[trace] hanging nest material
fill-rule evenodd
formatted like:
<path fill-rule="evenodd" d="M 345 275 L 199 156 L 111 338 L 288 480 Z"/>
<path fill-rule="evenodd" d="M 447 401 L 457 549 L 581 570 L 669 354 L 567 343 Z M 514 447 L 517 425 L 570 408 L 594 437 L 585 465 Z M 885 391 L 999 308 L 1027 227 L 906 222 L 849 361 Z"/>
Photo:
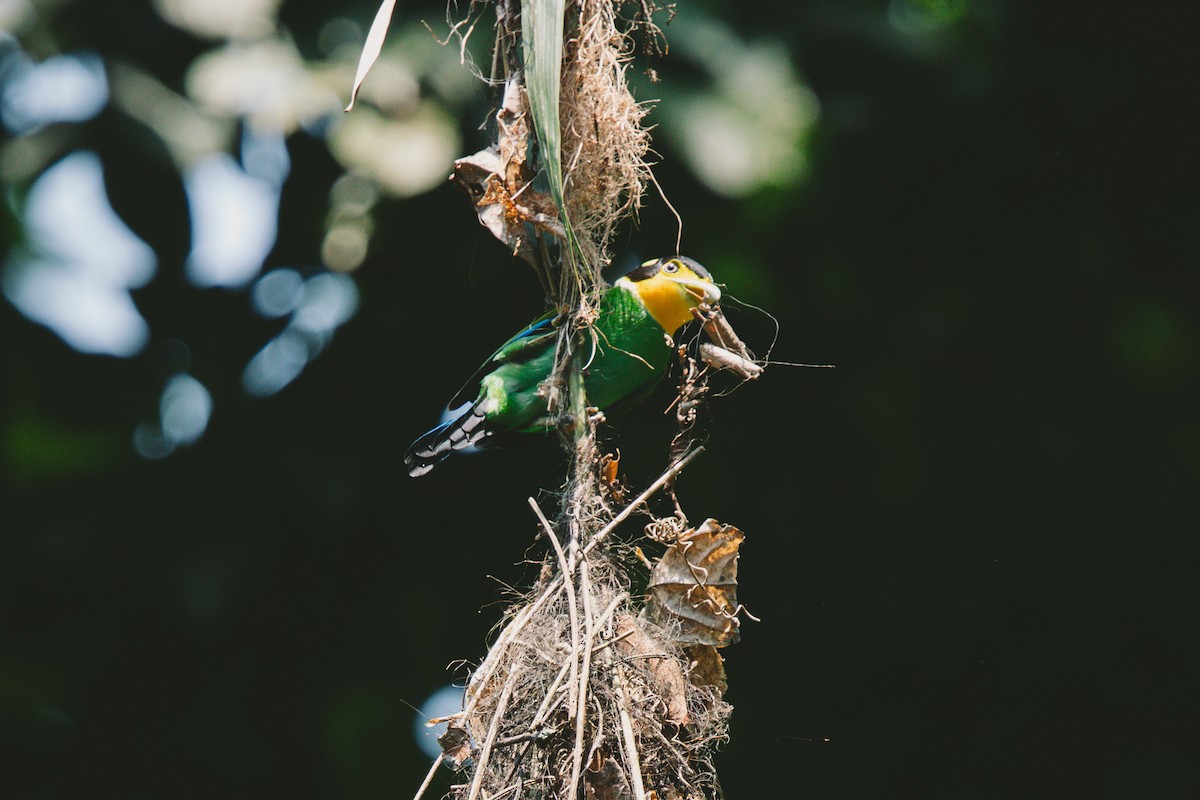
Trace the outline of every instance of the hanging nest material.
<path fill-rule="evenodd" d="M 722 698 L 727 684 L 719 648 L 737 642 L 741 608 L 736 596 L 738 550 L 745 536 L 738 529 L 708 519 L 699 529 L 681 530 L 651 569 L 648 599 L 632 598 L 622 548 L 608 548 L 607 536 L 657 491 L 669 484 L 701 451 L 697 447 L 586 539 L 566 543 L 533 499 L 529 501 L 553 552 L 535 592 L 511 607 L 493 645 L 468 682 L 463 713 L 455 715 L 441 741 L 446 762 L 460 769 L 466 780 L 451 789 L 458 800 L 482 798 L 615 798 L 699 800 L 720 794 L 711 759 L 715 747 L 725 740 L 731 707 Z"/>
<path fill-rule="evenodd" d="M 504 74 L 492 76 L 492 82 L 505 85 L 501 107 L 496 115 L 497 137 L 492 146 L 456 162 L 454 178 L 472 194 L 482 224 L 538 271 L 548 295 L 560 308 L 574 307 L 573 299 L 593 293 L 600 281 L 600 270 L 608 258 L 607 247 L 618 225 L 640 206 L 646 185 L 651 179 L 649 133 L 642 123 L 649 109 L 635 100 L 624 76 L 634 47 L 628 31 L 619 27 L 615 4 L 607 0 L 571 0 L 566 7 L 567 30 L 562 59 L 559 108 L 564 185 L 563 194 L 567 223 L 557 216 L 549 193 L 533 189 L 536 172 L 528 160 L 532 126 L 524 73 L 517 67 L 515 3 L 500 0 L 497 4 L 498 31 L 496 65 Z M 587 285 L 561 285 L 549 276 L 556 268 L 534 241 L 547 234 L 566 245 L 568 223 L 578 251 L 578 273 Z"/>
<path fill-rule="evenodd" d="M 650 523 L 667 549 L 651 570 L 648 600 L 634 595 L 631 547 L 611 547 L 611 532 L 633 514 L 648 514 L 648 498 L 664 489 L 674 501 L 673 482 L 703 449 L 694 442 L 695 409 L 704 399 L 708 371 L 738 364 L 757 375 L 755 362 L 716 309 L 704 309 L 705 330 L 723 356 L 702 355 L 703 363 L 681 349 L 684 367 L 678 416 L 680 427 L 665 473 L 631 502 L 617 475 L 617 458 L 598 449 L 595 427 L 603 421 L 585 402 L 581 363 L 604 285 L 600 276 L 616 226 L 637 211 L 650 175 L 646 107 L 635 102 L 624 77 L 632 48 L 630 27 L 652 30 L 653 2 L 642 2 L 640 15 L 623 30 L 612 0 L 570 0 L 566 3 L 558 115 L 562 177 L 561 204 L 555 201 L 554 179 L 546 187 L 545 145 L 531 109 L 519 34 L 534 8 L 555 0 L 495 0 L 497 35 L 492 83 L 503 88 L 493 145 L 456 162 L 454 178 L 469 192 L 481 223 L 514 253 L 532 265 L 561 321 L 556 374 L 542 385 L 551 410 L 560 415 L 571 462 L 554 523 L 529 499 L 550 548 L 538 587 L 510 608 L 487 655 L 468 680 L 463 712 L 452 716 L 437 759 L 417 795 L 425 792 L 442 762 L 458 769 L 462 780 L 451 788 L 456 800 L 527 798 L 573 800 L 700 800 L 720 794 L 710 757 L 725 737 L 731 707 L 722 699 L 726 683 L 720 648 L 737 641 L 736 563 L 742 532 L 709 519 L 699 530 L 690 529 L 676 499 L 674 515 Z"/>
<path fill-rule="evenodd" d="M 615 525 L 671 476 L 666 475 L 580 548 L 565 547 L 535 502 L 530 500 L 556 558 L 544 571 L 541 585 L 526 601 L 512 606 L 491 651 L 469 680 L 464 712 L 455 716 L 441 741 L 446 759 L 470 779 L 452 788 L 457 798 L 576 798 L 672 798 L 700 800 L 718 793 L 711 757 L 715 745 L 724 740 L 731 707 L 721 699 L 726 686 L 722 660 L 715 648 L 737 641 L 736 563 L 742 532 L 712 520 L 681 535 L 655 567 L 651 580 L 652 599 L 638 612 L 619 561 L 602 544 Z"/>
<path fill-rule="evenodd" d="M 616 6 L 608 0 L 576 0 L 568 6 L 568 17 L 577 19 L 575 35 L 568 37 L 563 60 L 561 114 L 566 204 L 570 220 L 582 238 L 588 240 L 600 259 L 607 259 L 605 250 L 617 224 L 637 209 L 652 172 L 646 159 L 650 150 L 650 134 L 642 124 L 648 108 L 636 102 L 627 85 L 625 73 L 634 46 L 629 34 L 616 26 Z"/>
<path fill-rule="evenodd" d="M 671 627 L 661 627 L 637 615 L 622 575 L 602 551 L 578 560 L 573 581 L 563 581 L 560 570 L 528 604 L 515 606 L 498 639 L 468 685 L 466 711 L 442 739 L 449 758 L 461 764 L 471 760 L 470 781 L 454 787 L 455 796 L 472 800 L 479 797 L 574 798 L 582 791 L 585 798 L 702 798 L 713 795 L 715 777 L 709 760 L 715 743 L 723 739 L 730 708 L 721 698 L 722 686 L 711 674 L 711 662 L 702 664 L 688 656 Z"/>

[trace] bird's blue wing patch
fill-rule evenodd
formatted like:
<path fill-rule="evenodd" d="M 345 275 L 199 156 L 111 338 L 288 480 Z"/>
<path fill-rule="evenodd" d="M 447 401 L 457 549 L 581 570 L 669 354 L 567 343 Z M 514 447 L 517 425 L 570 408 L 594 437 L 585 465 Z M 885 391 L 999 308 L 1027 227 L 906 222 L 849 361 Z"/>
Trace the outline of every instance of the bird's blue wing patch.
<path fill-rule="evenodd" d="M 471 403 L 477 399 L 480 380 L 498 366 L 507 363 L 519 363 L 545 352 L 546 347 L 551 346 L 558 330 L 553 323 L 557 313 L 553 311 L 549 311 L 516 334 L 495 351 L 475 372 L 464 384 L 447 405 L 450 409 L 466 403 Z"/>

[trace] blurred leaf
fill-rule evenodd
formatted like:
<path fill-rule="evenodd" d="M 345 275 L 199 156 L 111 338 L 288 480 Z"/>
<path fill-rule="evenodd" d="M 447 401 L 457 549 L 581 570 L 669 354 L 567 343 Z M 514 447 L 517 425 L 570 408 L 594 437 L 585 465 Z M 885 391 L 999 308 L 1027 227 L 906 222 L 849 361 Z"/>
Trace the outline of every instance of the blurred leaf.
<path fill-rule="evenodd" d="M 540 148 L 539 158 L 548 180 L 551 194 L 569 234 L 570 225 L 564 204 L 559 106 L 565 6 L 564 0 L 528 0 L 522 7 L 523 42 L 526 71 L 525 77 L 530 107 Z"/>
<path fill-rule="evenodd" d="M 1194 333 L 1188 322 L 1171 305 L 1155 299 L 1143 298 L 1128 303 L 1118 309 L 1114 322 L 1114 348 L 1119 362 L 1130 372 L 1140 378 L 1164 379 L 1179 377 L 1195 363 L 1196 342 Z"/>
<path fill-rule="evenodd" d="M 128 451 L 123 442 L 109 431 L 78 428 L 31 413 L 12 416 L 3 438 L 3 459 L 8 472 L 18 484 L 33 484 L 68 480 L 102 472 L 125 458 Z"/>
<path fill-rule="evenodd" d="M 353 108 L 360 88 L 366 76 L 380 55 L 382 48 L 390 23 L 396 0 L 384 0 L 378 11 L 370 29 L 360 58 L 352 88 L 350 101 L 344 110 L 348 112 Z"/>

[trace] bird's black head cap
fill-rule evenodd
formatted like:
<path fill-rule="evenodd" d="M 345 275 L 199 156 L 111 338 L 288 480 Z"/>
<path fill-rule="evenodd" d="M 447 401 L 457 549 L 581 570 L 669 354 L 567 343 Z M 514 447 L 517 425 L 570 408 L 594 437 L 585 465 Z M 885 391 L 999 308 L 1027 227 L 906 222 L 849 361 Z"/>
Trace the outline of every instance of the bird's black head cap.
<path fill-rule="evenodd" d="M 658 273 L 664 265 L 671 261 L 677 261 L 690 269 L 699 277 L 711 281 L 712 277 L 706 268 L 698 262 L 685 256 L 670 256 L 647 262 L 632 270 L 624 276 L 632 281 L 638 282 L 652 277 Z"/>

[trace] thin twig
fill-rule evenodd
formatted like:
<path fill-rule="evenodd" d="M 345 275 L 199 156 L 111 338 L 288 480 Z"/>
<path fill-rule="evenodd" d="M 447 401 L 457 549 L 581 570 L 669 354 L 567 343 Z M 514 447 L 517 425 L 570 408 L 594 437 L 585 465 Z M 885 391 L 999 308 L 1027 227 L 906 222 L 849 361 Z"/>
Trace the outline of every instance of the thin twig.
<path fill-rule="evenodd" d="M 440 753 L 434 760 L 424 780 L 414 796 L 413 800 L 419 800 L 431 784 L 444 757 Z"/>
<path fill-rule="evenodd" d="M 515 784 L 487 798 L 487 800 L 499 800 L 510 795 L 518 792 L 524 787 L 525 781 L 521 780 Z"/>
<path fill-rule="evenodd" d="M 553 729 L 543 729 L 514 735 L 496 740 L 494 747 L 499 748 L 534 740 L 545 736 L 553 732 Z"/>
<path fill-rule="evenodd" d="M 553 709 L 557 707 L 561 699 L 555 699 L 556 694 L 568 672 L 573 660 L 568 660 L 562 667 L 550 685 L 541 704 L 535 713 L 530 726 L 531 731 L 541 725 Z M 603 614 L 597 618 L 597 625 L 602 625 L 609 621 L 617 606 L 629 597 L 626 593 L 620 593 L 610 604 Z M 633 634 L 637 630 L 631 628 L 621 635 L 593 647 L 593 654 L 600 652 Z"/>
<path fill-rule="evenodd" d="M 708 308 L 707 314 L 700 311 L 699 315 L 704 323 L 703 328 L 715 344 L 749 361 L 754 361 L 754 357 L 749 349 L 732 328 L 720 307 Z M 692 313 L 697 315 L 698 308 Z"/>
<path fill-rule="evenodd" d="M 628 594 L 622 591 L 611 601 L 602 614 L 596 617 L 593 629 L 594 636 L 594 629 L 608 624 L 618 605 L 628 598 Z M 612 643 L 611 641 L 594 648 L 593 653 L 604 647 Z"/>
<path fill-rule="evenodd" d="M 504 628 L 497 640 L 492 646 L 487 657 L 469 683 L 467 691 L 470 699 L 463 712 L 463 717 L 469 717 L 474 711 L 483 694 L 482 690 L 497 669 L 509 641 L 519 633 L 537 611 L 563 588 L 561 577 L 553 580 L 546 588 L 538 599 L 521 610 L 510 624 Z"/>
<path fill-rule="evenodd" d="M 593 622 L 591 604 L 590 578 L 587 559 L 581 559 L 579 563 L 579 576 L 583 602 L 586 634 L 581 660 L 575 744 L 573 755 L 570 798 L 576 797 L 583 759 L 583 742 L 586 718 L 586 708 L 589 695 L 590 664 L 592 649 Z"/>
<path fill-rule="evenodd" d="M 553 529 L 534 498 L 529 496 L 528 501 L 542 525 L 555 550 L 564 579 L 564 585 L 567 597 L 570 623 L 572 652 L 571 665 L 571 681 L 568 685 L 571 691 L 569 708 L 573 709 L 575 705 L 575 688 L 577 675 L 576 656 L 579 647 L 578 630 L 578 619 L 573 576 L 570 571 L 565 553 Z"/>
<path fill-rule="evenodd" d="M 764 370 L 760 365 L 726 348 L 706 342 L 700 344 L 699 350 L 702 360 L 708 365 L 719 370 L 728 370 L 734 372 L 746 380 L 758 379 Z"/>
<path fill-rule="evenodd" d="M 690 452 L 686 454 L 670 467 L 650 486 L 620 512 L 606 525 L 596 533 L 583 549 L 584 557 L 620 524 L 639 506 L 676 476 L 697 456 L 705 450 L 704 446 L 700 445 Z"/>
<path fill-rule="evenodd" d="M 630 628 L 623 633 L 618 635 L 612 639 L 597 646 L 594 650 L 594 654 L 603 651 L 625 639 L 637 632 L 635 628 Z"/>
<path fill-rule="evenodd" d="M 618 704 L 618 710 L 631 778 L 632 789 L 635 800 L 646 800 L 646 796 L 641 771 L 637 740 L 633 730 L 631 718 L 628 708 L 628 699 L 623 668 L 619 663 L 614 662 L 614 684 L 617 690 Z"/>
<path fill-rule="evenodd" d="M 499 727 L 499 723 L 505 712 L 511 695 L 517 683 L 515 678 L 521 668 L 518 662 L 513 662 L 509 670 L 507 679 L 498 702 L 483 746 L 480 752 L 467 800 L 476 800 L 479 793 Z"/>
<path fill-rule="evenodd" d="M 538 727 L 561 700 L 555 700 L 555 696 L 574 659 L 572 659 L 564 663 L 548 690 L 531 723 L 531 729 Z"/>

